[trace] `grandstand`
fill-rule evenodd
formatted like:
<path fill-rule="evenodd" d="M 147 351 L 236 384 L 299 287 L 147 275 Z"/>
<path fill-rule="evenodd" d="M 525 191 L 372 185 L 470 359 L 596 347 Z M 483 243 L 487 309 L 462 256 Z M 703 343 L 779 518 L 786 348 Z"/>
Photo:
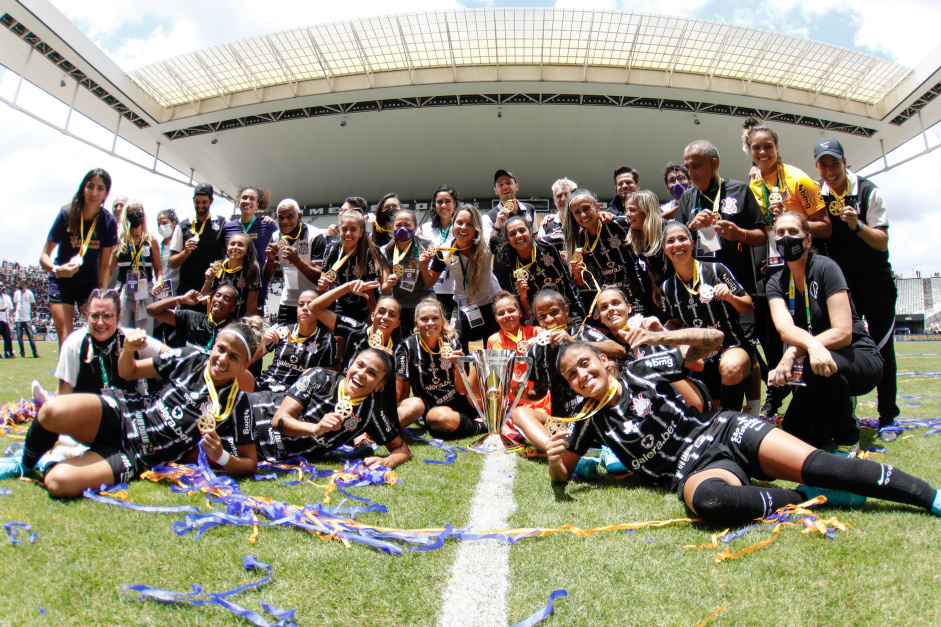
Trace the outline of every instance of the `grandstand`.
<path fill-rule="evenodd" d="M 897 276 L 895 280 L 898 293 L 898 298 L 896 308 L 896 328 L 907 328 L 912 333 L 921 334 L 937 328 L 941 322 L 941 277 L 937 274 L 931 278 L 905 278 Z"/>

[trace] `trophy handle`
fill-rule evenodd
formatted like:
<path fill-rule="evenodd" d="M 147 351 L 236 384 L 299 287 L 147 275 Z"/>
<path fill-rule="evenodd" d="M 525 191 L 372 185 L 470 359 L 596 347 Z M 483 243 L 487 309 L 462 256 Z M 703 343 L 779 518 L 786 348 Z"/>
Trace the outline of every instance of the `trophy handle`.
<path fill-rule="evenodd" d="M 464 364 L 476 364 L 476 358 L 467 356 L 458 356 L 456 365 L 458 372 L 465 385 L 467 393 L 466 395 L 482 419 L 486 424 L 487 418 L 485 412 L 476 400 L 476 396 L 465 372 Z"/>
<path fill-rule="evenodd" d="M 526 366 L 526 371 L 522 381 L 523 381 L 523 386 L 520 393 L 516 394 L 513 402 L 507 413 L 507 419 L 515 409 L 522 395 L 523 391 L 525 391 L 528 380 L 533 367 L 533 359 L 529 357 L 524 357 L 518 355 L 514 357 L 513 364 L 513 370 L 511 370 L 511 377 L 514 372 L 517 361 L 525 362 Z"/>

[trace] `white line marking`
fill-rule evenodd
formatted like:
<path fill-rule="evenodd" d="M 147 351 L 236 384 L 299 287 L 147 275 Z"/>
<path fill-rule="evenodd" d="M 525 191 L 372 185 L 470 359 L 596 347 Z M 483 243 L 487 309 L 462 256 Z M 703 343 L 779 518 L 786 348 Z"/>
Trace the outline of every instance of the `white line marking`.
<path fill-rule="evenodd" d="M 506 626 L 508 621 L 506 598 L 509 581 L 509 545 L 495 540 L 485 540 L 476 542 L 463 542 L 458 549 L 449 584 L 445 591 L 438 623 L 439 627 Z M 471 504 L 471 513 L 468 526 L 476 530 L 505 529 L 516 507 L 513 491 L 513 484 L 518 456 L 514 454 L 488 455 L 485 459 L 477 488 Z"/>

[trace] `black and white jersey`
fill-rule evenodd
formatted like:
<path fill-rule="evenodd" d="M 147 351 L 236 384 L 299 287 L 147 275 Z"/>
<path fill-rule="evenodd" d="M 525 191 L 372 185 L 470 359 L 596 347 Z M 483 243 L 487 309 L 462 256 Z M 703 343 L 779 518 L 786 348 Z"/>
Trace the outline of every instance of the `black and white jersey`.
<path fill-rule="evenodd" d="M 203 375 L 210 357 L 190 348 L 179 348 L 161 353 L 153 358 L 153 365 L 157 372 L 167 383 L 157 394 L 148 397 L 110 392 L 105 394 L 119 400 L 124 420 L 126 443 L 137 459 L 145 466 L 181 460 L 196 450 L 201 437 L 197 424 L 200 415 L 211 411 L 211 401 Z M 224 450 L 234 457 L 238 457 L 237 447 L 251 444 L 254 440 L 254 425 L 252 407 L 246 394 L 239 390 L 230 416 L 216 425 L 216 430 L 221 439 Z M 233 385 L 229 384 L 216 389 L 222 410 L 226 408 Z"/>
<path fill-rule="evenodd" d="M 599 233 L 593 236 L 584 228 L 580 229 L 578 239 L 579 245 L 586 249 L 581 252 L 587 269 L 593 275 L 600 288 L 619 287 L 628 295 L 632 308 L 632 313 L 648 316 L 657 315 L 660 311 L 652 301 L 652 283 L 645 264 L 643 269 L 628 240 L 629 223 L 623 218 L 615 218 L 612 222 L 601 224 Z M 586 274 L 584 279 L 588 288 L 582 299 L 588 307 L 597 292 Z M 587 252 L 587 247 L 594 247 L 591 252 Z M 593 315 L 598 319 L 597 310 Z"/>
<path fill-rule="evenodd" d="M 220 285 L 231 285 L 236 289 L 238 297 L 235 319 L 247 316 L 248 299 L 251 292 L 258 292 L 262 288 L 259 282 L 260 274 L 256 263 L 255 280 L 249 279 L 249 266 L 246 262 L 239 270 L 231 273 L 223 272 L 221 277 L 213 276 L 209 292 L 212 295 Z M 260 311 L 264 308 L 264 294 L 257 294 L 257 306 Z"/>
<path fill-rule="evenodd" d="M 544 346 L 534 343 L 530 347 L 527 355 L 533 359 L 533 365 L 529 380 L 534 383 L 533 391 L 540 394 L 548 391 L 550 395 L 552 416 L 568 416 L 581 402 L 583 398 L 575 393 L 564 379 L 557 373 L 556 362 L 558 352 L 562 345 L 554 346 L 550 344 Z M 590 325 L 585 325 L 580 334 L 576 325 L 568 329 L 568 334 L 576 340 L 588 342 L 602 342 L 610 339 Z"/>
<path fill-rule="evenodd" d="M 281 338 L 272 350 L 274 356 L 270 366 L 256 379 L 256 392 L 265 390 L 282 393 L 297 381 L 303 372 L 313 367 L 332 368 L 338 364 L 337 343 L 327 327 L 318 321 L 316 332 L 304 341 L 291 341 L 290 336 Z M 296 325 L 292 325 L 289 330 L 296 336 Z"/>
<path fill-rule="evenodd" d="M 395 403 L 385 403 L 383 393 L 375 392 L 366 397 L 361 404 L 355 405 L 351 416 L 345 420 L 339 429 L 316 436 L 297 437 L 284 435 L 272 428 L 272 420 L 285 395 L 269 392 L 263 392 L 250 395 L 256 415 L 256 446 L 259 456 L 270 462 L 275 462 L 301 456 L 311 460 L 350 442 L 361 433 L 367 433 L 377 444 L 386 445 L 399 435 L 398 419 L 395 413 Z M 304 411 L 297 419 L 303 422 L 317 424 L 328 413 L 333 412 L 338 400 L 338 388 L 344 378 L 340 373 L 319 368 L 312 368 L 304 373 L 285 394 L 302 405 Z"/>
<path fill-rule="evenodd" d="M 699 290 L 699 294 L 692 294 L 684 287 L 680 278 L 675 275 L 666 280 L 661 288 L 668 317 L 672 319 L 679 319 L 685 328 L 713 328 L 724 332 L 723 348 L 740 347 L 748 349 L 754 346 L 754 342 L 743 330 L 739 320 L 739 314 L 730 303 L 712 298 L 707 303 L 702 300 L 702 285 L 707 285 L 713 288 L 722 283 L 736 296 L 742 296 L 746 294 L 743 287 L 723 264 L 714 262 L 700 262 L 701 280 L 698 286 L 689 286 L 694 290 Z M 706 358 L 707 362 L 722 351 L 717 351 Z"/>
<path fill-rule="evenodd" d="M 700 414 L 689 408 L 682 396 L 670 383 L 684 378 L 683 356 L 678 348 L 637 359 L 621 371 L 619 378 L 622 388 L 621 397 L 616 404 L 605 408 L 586 420 L 573 422 L 569 448 L 574 454 L 583 455 L 592 447 L 607 445 L 627 468 L 639 474 L 656 485 L 674 489 L 684 476 L 678 469 L 683 452 L 700 437 L 710 438 L 713 414 Z M 574 416 L 587 404 L 583 401 L 568 416 Z"/>
<path fill-rule="evenodd" d="M 206 354 L 210 351 L 214 342 L 219 329 L 223 328 L 233 317 L 228 318 L 217 325 L 213 325 L 206 314 L 197 311 L 187 310 L 179 306 L 175 312 L 176 342 L 187 347 L 194 348 Z"/>
<path fill-rule="evenodd" d="M 537 240 L 535 244 L 536 248 L 536 258 L 532 264 L 527 270 L 530 275 L 527 285 L 527 301 L 532 303 L 537 293 L 543 289 L 550 288 L 562 294 L 569 304 L 569 324 L 579 324 L 584 317 L 585 310 L 578 291 L 568 267 L 562 259 L 558 249 L 546 242 Z M 516 280 L 510 277 L 505 288 L 519 296 Z M 515 268 L 519 261 L 518 255 L 514 249 L 510 249 L 511 269 Z M 532 318 L 524 322 L 530 325 L 534 325 L 536 319 Z"/>
<path fill-rule="evenodd" d="M 459 376 L 450 361 L 441 359 L 440 355 L 432 354 L 424 350 L 419 343 L 419 336 L 415 334 L 405 339 L 396 349 L 394 354 L 396 377 L 409 382 L 413 393 L 423 401 L 427 411 L 434 407 L 446 405 L 455 401 L 459 394 L 455 385 L 455 377 Z M 462 349 L 459 340 L 455 338 L 450 341 L 451 348 L 456 351 Z M 437 345 L 432 349 L 438 351 Z"/>
<path fill-rule="evenodd" d="M 348 370 L 353 357 L 361 350 L 368 348 L 369 325 L 344 316 L 338 316 L 333 335 L 343 344 L 342 355 L 340 362 L 340 371 L 345 374 Z M 394 333 L 390 340 L 395 341 L 393 337 L 398 334 Z M 391 350 L 395 349 L 394 343 Z"/>
<path fill-rule="evenodd" d="M 337 277 L 333 284 L 333 288 L 358 279 L 365 281 L 380 281 L 382 269 L 377 263 L 375 258 L 367 248 L 366 260 L 362 260 L 358 251 L 353 253 L 336 272 Z M 365 320 L 368 315 L 367 299 L 356 294 L 348 293 L 341 296 L 329 308 L 339 315 L 345 315 L 361 321 Z M 330 271 L 335 263 L 345 255 L 342 248 L 342 242 L 335 241 L 327 244 L 322 263 L 322 273 L 325 274 Z M 359 276 L 360 265 L 366 263 L 362 276 Z"/>

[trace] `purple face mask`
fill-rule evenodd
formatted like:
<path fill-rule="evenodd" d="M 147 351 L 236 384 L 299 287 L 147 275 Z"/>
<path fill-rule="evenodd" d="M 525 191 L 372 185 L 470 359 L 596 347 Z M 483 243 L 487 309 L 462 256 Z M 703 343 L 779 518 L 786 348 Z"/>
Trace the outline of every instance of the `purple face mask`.
<path fill-rule="evenodd" d="M 688 186 L 678 181 L 671 185 L 668 189 L 670 193 L 674 198 L 678 200 L 682 195 L 687 188 L 688 190 Z"/>
<path fill-rule="evenodd" d="M 415 231 L 404 227 L 399 227 L 394 230 L 393 236 L 395 240 L 399 242 L 405 242 L 410 241 L 413 237 Z"/>

